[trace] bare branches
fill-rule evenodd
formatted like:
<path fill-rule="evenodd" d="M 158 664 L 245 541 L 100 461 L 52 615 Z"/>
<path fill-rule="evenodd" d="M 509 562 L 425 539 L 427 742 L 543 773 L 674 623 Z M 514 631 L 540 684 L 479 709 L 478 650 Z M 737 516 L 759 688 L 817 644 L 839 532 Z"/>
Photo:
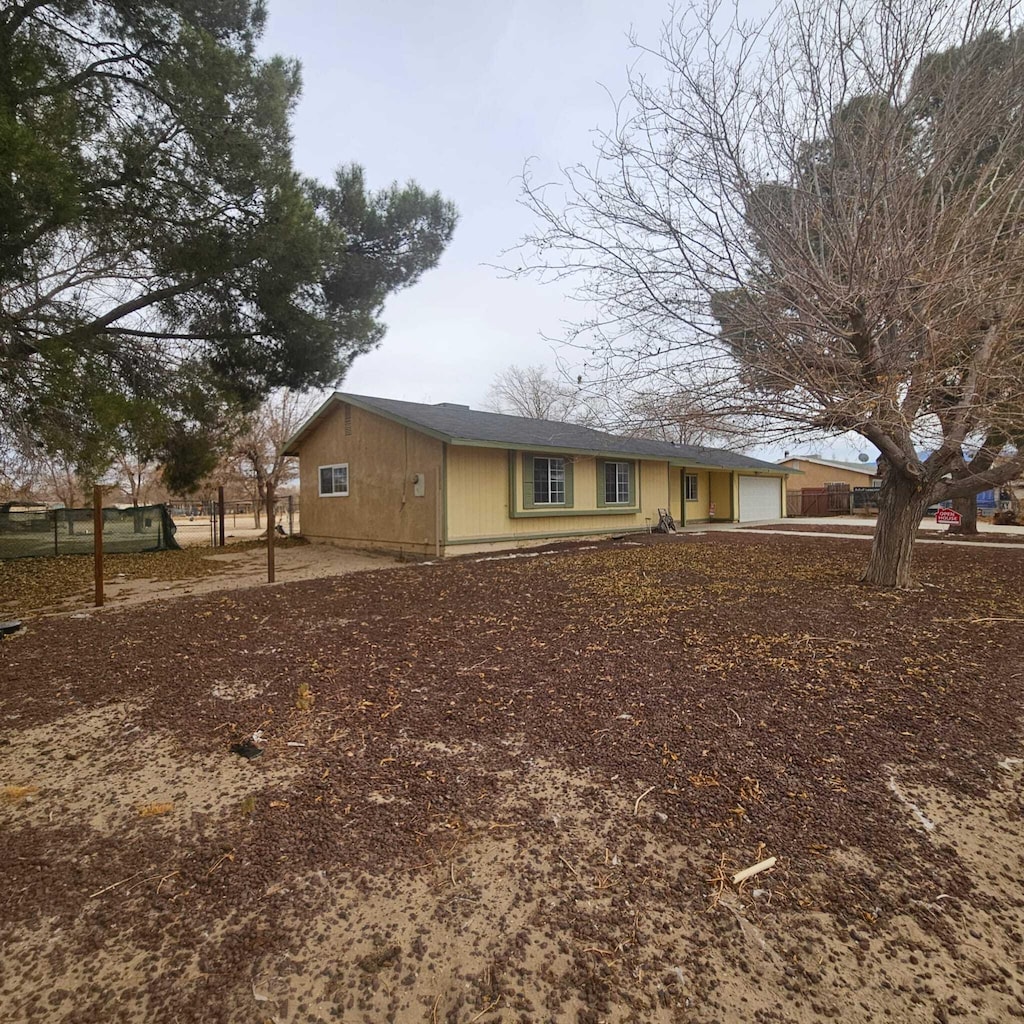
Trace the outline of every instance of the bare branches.
<path fill-rule="evenodd" d="M 613 129 L 600 136 L 594 166 L 569 168 L 560 183 L 538 183 L 526 172 L 522 201 L 538 215 L 541 230 L 525 242 L 523 271 L 558 280 L 574 279 L 596 313 L 576 326 L 572 339 L 612 373 L 659 375 L 680 362 L 722 382 L 731 376 L 736 405 L 825 430 L 856 430 L 902 461 L 912 461 L 921 426 L 941 408 L 958 411 L 949 451 L 969 442 L 992 413 L 991 396 L 1008 388 L 1024 395 L 1019 362 L 1024 306 L 1024 278 L 1012 268 L 1024 264 L 1024 98 L 1020 27 L 999 4 L 965 9 L 951 0 L 894 0 L 884 5 L 854 0 L 795 0 L 758 25 L 729 19 L 718 5 L 688 8 L 666 28 L 660 48 L 645 55 L 659 62 L 665 80 L 655 85 L 639 63 Z M 1021 436 L 1020 414 L 1006 400 L 1007 437 Z"/>
<path fill-rule="evenodd" d="M 954 0 L 789 0 L 761 23 L 744 22 L 716 3 L 690 5 L 666 26 L 659 49 L 643 51 L 611 131 L 599 136 L 593 167 L 571 167 L 557 185 L 523 179 L 523 202 L 537 215 L 541 228 L 525 242 L 523 270 L 547 279 L 574 279 L 593 312 L 569 337 L 608 378 L 666 380 L 681 368 L 739 413 L 771 419 L 779 430 L 856 431 L 878 447 L 903 496 L 953 492 L 942 481 L 955 462 L 965 462 L 978 445 L 999 437 L 1002 448 L 970 480 L 980 487 L 1024 473 L 1024 158 L 1024 23 L 1014 0 L 965 6 Z"/>
<path fill-rule="evenodd" d="M 256 410 L 242 419 L 232 446 L 230 461 L 241 477 L 254 486 L 257 509 L 265 501 L 268 484 L 276 489 L 296 473 L 297 460 L 283 456 L 281 452 L 286 442 L 309 416 L 317 404 L 316 397 L 283 389 L 269 396 Z"/>

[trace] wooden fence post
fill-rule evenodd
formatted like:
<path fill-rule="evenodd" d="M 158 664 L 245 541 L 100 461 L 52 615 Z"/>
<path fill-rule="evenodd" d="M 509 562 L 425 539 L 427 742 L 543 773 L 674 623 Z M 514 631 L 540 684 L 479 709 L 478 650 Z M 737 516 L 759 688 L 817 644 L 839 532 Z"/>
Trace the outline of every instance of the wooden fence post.
<path fill-rule="evenodd" d="M 95 607 L 101 607 L 104 602 L 103 577 L 103 526 L 102 489 L 99 485 L 95 485 L 93 495 L 94 566 L 95 594 Z"/>
<path fill-rule="evenodd" d="M 272 483 L 267 484 L 267 551 L 268 583 L 275 583 L 275 576 L 274 531 L 275 527 L 274 516 L 274 487 Z"/>

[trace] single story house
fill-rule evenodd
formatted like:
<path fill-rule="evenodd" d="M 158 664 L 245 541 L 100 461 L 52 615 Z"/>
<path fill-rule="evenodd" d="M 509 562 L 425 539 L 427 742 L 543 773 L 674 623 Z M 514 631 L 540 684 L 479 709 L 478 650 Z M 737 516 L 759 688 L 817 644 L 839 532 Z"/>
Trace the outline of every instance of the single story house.
<path fill-rule="evenodd" d="M 778 463 L 779 467 L 803 474 L 787 478 L 787 489 L 794 490 L 823 488 L 830 484 L 844 483 L 852 487 L 873 487 L 881 484 L 875 462 L 849 462 L 824 459 L 817 455 L 787 457 Z"/>
<path fill-rule="evenodd" d="M 428 405 L 335 392 L 283 446 L 283 454 L 300 458 L 301 532 L 307 539 L 346 546 L 436 557 L 538 544 L 560 539 L 644 531 L 658 522 L 659 509 L 668 509 L 678 524 L 776 519 L 785 515 L 784 468 L 731 452 L 607 434 L 579 425 L 482 412 L 451 403 Z"/>

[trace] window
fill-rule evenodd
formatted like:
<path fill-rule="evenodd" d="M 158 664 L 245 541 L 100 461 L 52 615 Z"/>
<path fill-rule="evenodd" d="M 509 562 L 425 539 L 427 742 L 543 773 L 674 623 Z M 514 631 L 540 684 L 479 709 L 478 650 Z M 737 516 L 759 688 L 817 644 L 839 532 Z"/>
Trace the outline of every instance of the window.
<path fill-rule="evenodd" d="M 319 496 L 347 496 L 349 492 L 348 483 L 348 464 L 335 464 L 337 465 L 323 466 L 319 467 Z"/>
<path fill-rule="evenodd" d="M 565 459 L 553 457 L 533 457 L 533 501 L 534 505 L 547 504 L 566 504 L 566 480 Z"/>
<path fill-rule="evenodd" d="M 633 505 L 633 462 L 605 462 L 603 479 L 598 476 L 600 490 L 597 505 Z"/>
<path fill-rule="evenodd" d="M 527 512 L 534 510 L 532 514 L 557 514 L 574 508 L 573 475 L 575 470 L 573 457 L 523 453 L 521 457 L 516 453 L 516 458 L 522 467 L 521 508 Z"/>
<path fill-rule="evenodd" d="M 684 478 L 685 500 L 692 502 L 698 501 L 698 476 L 695 474 L 685 474 Z"/>

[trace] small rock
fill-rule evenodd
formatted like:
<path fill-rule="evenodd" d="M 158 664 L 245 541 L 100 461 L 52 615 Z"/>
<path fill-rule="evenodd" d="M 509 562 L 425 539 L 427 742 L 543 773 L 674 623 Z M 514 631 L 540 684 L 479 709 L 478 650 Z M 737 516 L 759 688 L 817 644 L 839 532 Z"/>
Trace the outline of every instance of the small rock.
<path fill-rule="evenodd" d="M 654 813 L 654 818 L 659 822 L 663 824 L 668 822 L 668 816 L 664 813 L 659 811 Z"/>

